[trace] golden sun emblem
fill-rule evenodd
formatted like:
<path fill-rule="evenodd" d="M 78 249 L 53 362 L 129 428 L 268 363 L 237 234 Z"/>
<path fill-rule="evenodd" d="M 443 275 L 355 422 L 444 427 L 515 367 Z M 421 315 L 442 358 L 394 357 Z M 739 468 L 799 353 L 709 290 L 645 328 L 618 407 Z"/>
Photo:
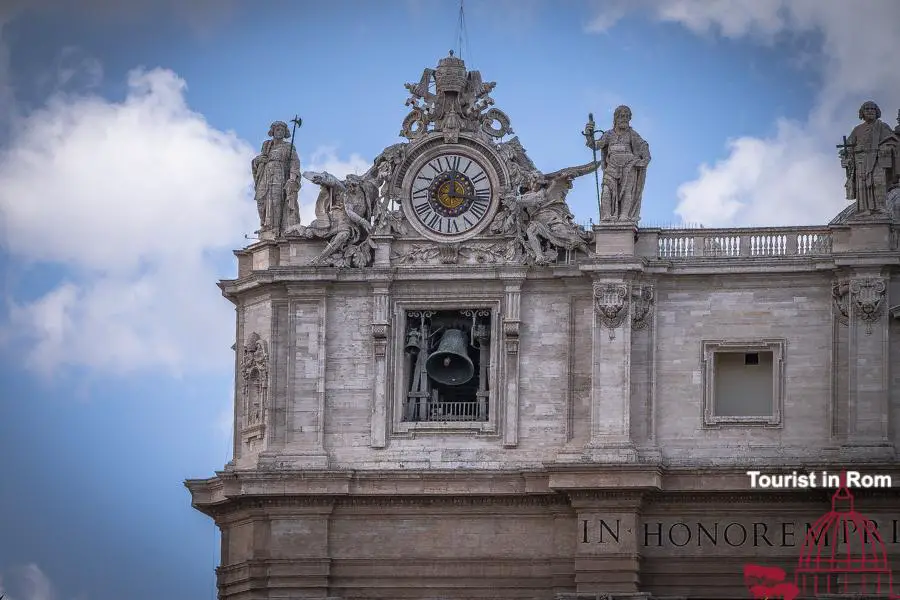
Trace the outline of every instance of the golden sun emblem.
<path fill-rule="evenodd" d="M 437 190 L 437 201 L 443 206 L 448 209 L 454 209 L 458 207 L 464 202 L 466 190 L 462 183 L 457 181 L 447 181 L 440 185 Z M 451 196 L 451 189 L 453 190 Z"/>

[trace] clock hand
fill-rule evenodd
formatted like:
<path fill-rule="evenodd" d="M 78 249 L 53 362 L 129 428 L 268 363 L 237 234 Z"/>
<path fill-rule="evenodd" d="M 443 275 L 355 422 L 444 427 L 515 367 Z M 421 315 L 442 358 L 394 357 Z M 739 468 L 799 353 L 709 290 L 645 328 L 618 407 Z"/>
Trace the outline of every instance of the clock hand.
<path fill-rule="evenodd" d="M 455 198 L 475 201 L 479 199 L 477 196 L 474 196 L 462 194 L 450 194 L 449 196 L 453 198 Z"/>

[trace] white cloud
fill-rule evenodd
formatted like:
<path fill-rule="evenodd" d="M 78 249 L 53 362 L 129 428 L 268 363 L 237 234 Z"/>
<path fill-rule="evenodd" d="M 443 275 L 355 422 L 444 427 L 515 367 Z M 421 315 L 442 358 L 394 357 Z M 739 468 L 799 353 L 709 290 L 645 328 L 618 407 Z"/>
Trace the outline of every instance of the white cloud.
<path fill-rule="evenodd" d="M 8 572 L 8 588 L 4 585 L 7 581 L 0 576 L 0 595 L 4 595 L 4 600 L 56 600 L 57 596 L 50 580 L 36 564 L 30 564 L 23 567 L 12 568 Z"/>
<path fill-rule="evenodd" d="M 254 211 L 249 193 L 250 147 L 233 134 L 215 130 L 184 103 L 185 83 L 169 70 L 132 71 L 127 99 L 115 104 L 93 96 L 58 96 L 18 124 L 17 133 L 0 157 L 0 206 L 7 229 L 3 242 L 12 255 L 30 263 L 47 263 L 68 267 L 70 278 L 39 299 L 11 305 L 11 332 L 30 339 L 29 365 L 45 371 L 64 365 L 81 365 L 123 372 L 138 368 L 164 366 L 173 370 L 219 363 L 230 345 L 226 324 L 234 318 L 213 287 L 216 273 L 209 256 L 239 246 L 241 233 L 254 230 Z"/>
<path fill-rule="evenodd" d="M 700 221 L 711 226 L 826 223 L 847 204 L 835 144 L 857 123 L 856 114 L 861 102 L 870 98 L 880 102 L 885 120 L 891 124 L 900 100 L 900 72 L 896 67 L 900 3 L 893 0 L 860 0 L 852 3 L 815 0 L 661 0 L 657 1 L 598 2 L 594 18 L 587 26 L 588 31 L 605 31 L 632 10 L 649 11 L 657 20 L 678 23 L 698 34 L 751 39 L 769 45 L 780 35 L 817 33 L 821 43 L 814 60 L 821 77 L 821 87 L 815 105 L 804 122 L 779 122 L 776 135 L 768 138 L 746 137 L 730 141 L 728 158 L 714 165 L 702 165 L 697 179 L 681 186 L 678 192 L 680 202 L 675 212 L 686 222 Z"/>
<path fill-rule="evenodd" d="M 254 148 L 231 133 L 216 130 L 184 103 L 185 83 L 169 70 L 132 71 L 126 100 L 116 103 L 94 96 L 55 95 L 46 106 L 20 121 L 8 148 L 0 154 L 0 222 L 7 227 L 0 239 L 11 254 L 27 264 L 42 263 L 67 267 L 68 278 L 39 298 L 9 303 L 10 330 L 2 333 L 6 341 L 26 342 L 28 366 L 47 373 L 61 366 L 81 366 L 122 374 L 138 369 L 162 367 L 174 373 L 201 368 L 230 366 L 229 348 L 233 341 L 233 308 L 217 293 L 215 258 L 230 262 L 230 249 L 246 245 L 242 235 L 259 227 L 251 194 L 250 165 Z M 371 163 L 354 154 L 344 162 L 328 147 L 302 158 L 304 169 L 327 170 L 339 176 L 366 170 Z M 305 181 L 301 199 L 306 224 L 311 220 L 318 187 Z"/>

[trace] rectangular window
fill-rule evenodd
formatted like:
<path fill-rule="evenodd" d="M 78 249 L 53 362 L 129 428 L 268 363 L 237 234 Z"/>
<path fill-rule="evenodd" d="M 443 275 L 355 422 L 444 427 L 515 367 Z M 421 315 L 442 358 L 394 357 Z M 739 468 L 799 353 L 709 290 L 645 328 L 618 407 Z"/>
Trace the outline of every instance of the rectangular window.
<path fill-rule="evenodd" d="M 426 307 L 398 301 L 394 314 L 400 326 L 395 329 L 395 413 L 394 433 L 402 433 L 429 431 L 448 432 L 453 430 L 488 432 L 496 432 L 497 378 L 499 357 L 497 340 L 499 302 L 494 305 L 464 305 L 435 302 Z"/>
<path fill-rule="evenodd" d="M 703 372 L 704 396 L 703 409 L 705 427 L 717 427 L 725 425 L 780 426 L 782 421 L 784 340 L 761 340 L 744 342 L 706 341 L 702 343 L 701 368 Z"/>

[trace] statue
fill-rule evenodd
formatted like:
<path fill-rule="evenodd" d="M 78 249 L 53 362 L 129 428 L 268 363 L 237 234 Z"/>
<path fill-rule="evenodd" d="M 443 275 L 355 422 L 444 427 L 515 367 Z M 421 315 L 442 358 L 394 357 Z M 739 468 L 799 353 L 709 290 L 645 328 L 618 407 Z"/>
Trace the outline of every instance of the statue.
<path fill-rule="evenodd" d="M 893 180 L 894 175 L 900 174 L 900 138 L 887 124 L 880 120 L 881 110 L 875 102 L 867 101 L 860 107 L 858 115 L 863 123 L 855 127 L 840 147 L 841 166 L 845 169 L 847 178 L 845 185 L 848 200 L 856 200 L 857 213 L 864 215 L 885 212 L 887 187 Z"/>
<path fill-rule="evenodd" d="M 273 233 L 276 237 L 288 228 L 299 224 L 298 194 L 301 186 L 299 179 L 300 169 L 300 161 L 293 144 L 285 141 L 291 137 L 286 122 L 276 121 L 271 124 L 268 134 L 272 138 L 263 142 L 260 154 L 253 159 L 251 165 L 261 229 L 257 233 Z"/>
<path fill-rule="evenodd" d="M 527 155 L 526 151 L 516 136 L 505 142 L 497 144 L 497 148 L 505 159 L 510 173 L 510 180 L 513 188 L 522 191 L 526 191 L 528 184 L 527 180 L 530 173 L 538 171 L 532 160 Z"/>
<path fill-rule="evenodd" d="M 396 232 L 402 234 L 406 232 L 402 211 L 394 209 L 393 184 L 394 173 L 406 157 L 407 144 L 399 143 L 388 147 L 376 158 L 373 165 L 362 178 L 372 181 L 378 190 L 378 200 L 374 209 L 374 220 L 377 233 L 391 233 Z"/>
<path fill-rule="evenodd" d="M 598 140 L 594 140 L 593 131 L 593 123 L 589 122 L 585 129 L 586 145 L 593 150 L 599 150 L 601 154 L 600 164 L 603 170 L 601 198 L 601 221 L 615 221 L 638 222 L 639 218 L 647 167 L 651 159 L 648 145 L 630 125 L 632 113 L 629 107 L 624 105 L 615 108 L 613 129 L 604 132 Z"/>
<path fill-rule="evenodd" d="M 370 176 L 348 175 L 343 182 L 329 172 L 303 172 L 303 177 L 321 187 L 315 206 L 316 219 L 308 226 L 295 225 L 285 231 L 285 235 L 295 235 L 306 239 L 321 238 L 328 239 L 327 247 L 310 263 L 315 265 L 327 260 L 328 264 L 339 267 L 350 266 L 360 267 L 367 266 L 371 260 L 374 244 L 371 239 L 372 227 L 371 223 L 378 197 L 378 188 Z"/>
<path fill-rule="evenodd" d="M 532 171 L 527 175 L 528 189 L 522 194 L 507 193 L 503 199 L 503 208 L 495 218 L 492 227 L 495 232 L 516 236 L 518 242 L 526 251 L 526 261 L 539 265 L 544 265 L 554 261 L 558 249 L 589 251 L 587 245 L 591 235 L 574 222 L 574 218 L 566 203 L 565 198 L 575 178 L 596 171 L 599 163 L 590 163 L 585 165 L 563 169 L 549 174 Z"/>

